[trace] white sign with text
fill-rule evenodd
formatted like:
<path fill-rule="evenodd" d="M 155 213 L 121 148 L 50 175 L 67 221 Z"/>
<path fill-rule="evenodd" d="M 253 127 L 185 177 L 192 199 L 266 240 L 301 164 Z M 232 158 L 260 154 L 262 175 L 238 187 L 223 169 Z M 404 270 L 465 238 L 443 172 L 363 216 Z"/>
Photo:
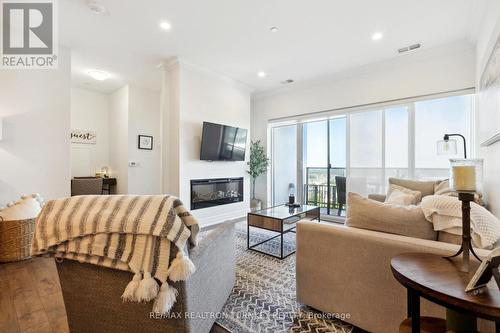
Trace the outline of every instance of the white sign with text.
<path fill-rule="evenodd" d="M 96 132 L 87 130 L 77 130 L 77 129 L 71 131 L 71 143 L 80 144 L 91 144 L 95 145 L 96 143 Z"/>

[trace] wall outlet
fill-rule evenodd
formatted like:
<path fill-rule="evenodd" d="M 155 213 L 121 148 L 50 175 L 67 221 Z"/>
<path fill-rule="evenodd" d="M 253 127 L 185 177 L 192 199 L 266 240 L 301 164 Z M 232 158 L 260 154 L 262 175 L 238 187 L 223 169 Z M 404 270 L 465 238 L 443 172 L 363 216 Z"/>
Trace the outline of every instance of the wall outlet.
<path fill-rule="evenodd" d="M 133 161 L 131 161 L 128 163 L 129 167 L 137 167 L 139 166 L 139 162 Z"/>

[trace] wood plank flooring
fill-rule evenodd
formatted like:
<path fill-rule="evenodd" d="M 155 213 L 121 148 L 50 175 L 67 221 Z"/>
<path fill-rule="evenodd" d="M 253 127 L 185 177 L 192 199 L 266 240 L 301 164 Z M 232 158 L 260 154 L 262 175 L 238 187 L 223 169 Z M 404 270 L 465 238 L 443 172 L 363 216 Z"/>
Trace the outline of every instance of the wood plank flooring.
<path fill-rule="evenodd" d="M 65 308 L 56 268 L 52 258 L 36 258 L 14 263 L 0 264 L 0 333 L 69 333 Z M 227 333 L 228 331 L 215 324 L 210 333 Z"/>

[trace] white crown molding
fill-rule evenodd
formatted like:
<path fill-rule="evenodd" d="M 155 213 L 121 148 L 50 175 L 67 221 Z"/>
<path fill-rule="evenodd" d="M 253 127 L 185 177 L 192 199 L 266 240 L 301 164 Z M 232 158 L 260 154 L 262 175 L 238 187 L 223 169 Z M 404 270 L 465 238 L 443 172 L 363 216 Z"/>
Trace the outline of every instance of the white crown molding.
<path fill-rule="evenodd" d="M 246 92 L 252 94 L 255 90 L 255 88 L 245 83 L 218 73 L 209 69 L 182 59 L 178 57 L 172 57 L 167 59 L 159 64 L 158 67 L 161 70 L 167 72 L 171 71 L 175 68 L 184 67 L 188 67 L 194 70 L 205 74 L 226 82 L 233 86 Z"/>
<path fill-rule="evenodd" d="M 181 64 L 181 60 L 177 57 L 171 57 L 161 62 L 157 67 L 162 71 L 163 71 L 167 72 L 172 70 L 177 67 Z"/>

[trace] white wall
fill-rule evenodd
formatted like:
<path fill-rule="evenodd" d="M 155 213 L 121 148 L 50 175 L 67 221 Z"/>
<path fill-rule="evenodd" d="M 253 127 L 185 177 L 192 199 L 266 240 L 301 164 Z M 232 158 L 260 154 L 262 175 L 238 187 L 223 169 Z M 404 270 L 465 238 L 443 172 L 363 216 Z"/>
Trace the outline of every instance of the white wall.
<path fill-rule="evenodd" d="M 483 18 L 481 27 L 478 34 L 477 41 L 477 57 L 476 70 L 477 78 L 476 80 L 478 88 L 481 74 L 492 51 L 495 42 L 500 34 L 500 2 L 496 0 L 491 0 L 485 17 Z M 500 177 L 498 173 L 500 162 L 500 142 L 491 146 L 484 148 L 478 146 L 477 149 L 479 156 L 485 159 L 485 165 L 484 184 L 485 196 L 488 202 L 489 207 L 496 216 L 500 216 Z M 491 112 L 500 112 L 500 110 L 482 110 L 478 104 L 477 113 L 477 120 L 478 127 L 476 132 L 479 134 L 485 131 L 490 127 L 488 123 L 492 119 L 487 115 Z M 496 128 L 500 128 L 500 124 L 497 124 Z"/>
<path fill-rule="evenodd" d="M 138 163 L 136 167 L 129 167 L 128 172 L 128 194 L 161 194 L 161 184 L 160 179 L 161 163 L 160 124 L 160 93 L 132 85 L 129 85 L 128 128 L 128 139 L 129 143 L 128 160 Z M 138 149 L 138 134 L 153 136 L 154 138 L 152 151 Z"/>
<path fill-rule="evenodd" d="M 109 95 L 109 155 L 111 175 L 117 178 L 117 194 L 141 194 L 148 195 L 161 193 L 161 176 L 160 103 L 160 93 L 132 85 L 127 85 Z M 154 136 L 153 151 L 138 149 L 138 134 Z M 135 162 L 136 166 L 130 166 L 130 162 Z"/>
<path fill-rule="evenodd" d="M 164 184 L 188 206 L 190 201 L 190 179 L 209 178 L 244 177 L 244 201 L 236 203 L 191 211 L 202 225 L 206 225 L 245 216 L 249 208 L 250 196 L 250 188 L 246 162 L 214 162 L 200 161 L 200 152 L 202 128 L 203 121 L 207 121 L 250 129 L 250 90 L 246 87 L 229 79 L 189 64 L 177 62 L 166 65 L 165 71 L 162 112 L 165 125 L 163 130 L 164 150 L 167 157 L 164 164 L 164 178 L 178 178 L 178 185 L 175 180 L 164 179 Z M 171 136 L 178 128 L 178 138 Z M 245 156 L 248 160 L 249 150 Z"/>
<path fill-rule="evenodd" d="M 110 176 L 117 178 L 117 186 L 116 190 L 117 194 L 128 194 L 128 167 L 129 145 L 128 129 L 129 119 L 129 102 L 129 86 L 125 86 L 109 95 L 109 150 L 110 172 Z"/>
<path fill-rule="evenodd" d="M 252 139 L 261 139 L 266 146 L 268 120 L 283 117 L 379 102 L 461 89 L 475 86 L 475 51 L 473 45 L 465 41 L 461 41 L 433 49 L 417 51 L 416 53 L 398 57 L 393 60 L 366 66 L 343 73 L 338 74 L 309 83 L 300 84 L 270 93 L 257 95 L 252 100 Z M 267 202 L 267 176 L 261 176 L 257 182 L 257 197 Z"/>
<path fill-rule="evenodd" d="M 71 173 L 72 177 L 79 176 L 92 176 L 104 166 L 109 166 L 109 128 L 108 95 L 101 93 L 79 88 L 71 88 L 71 129 L 89 130 L 96 132 L 97 137 L 95 145 L 83 144 L 71 144 Z"/>
<path fill-rule="evenodd" d="M 69 50 L 62 48 L 59 53 L 59 65 L 57 70 L 2 70 L 0 76 L 0 115 L 3 119 L 3 139 L 0 143 L 0 205 L 13 200 L 17 200 L 21 194 L 37 192 L 47 199 L 67 196 L 70 192 L 70 141 L 69 137 L 70 125 L 70 54 Z"/>

